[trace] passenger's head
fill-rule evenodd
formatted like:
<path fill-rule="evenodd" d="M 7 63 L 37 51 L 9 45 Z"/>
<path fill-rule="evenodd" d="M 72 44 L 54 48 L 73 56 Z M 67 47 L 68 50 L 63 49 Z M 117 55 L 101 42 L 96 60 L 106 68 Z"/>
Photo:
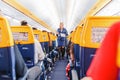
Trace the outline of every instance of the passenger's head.
<path fill-rule="evenodd" d="M 31 29 L 36 30 L 38 29 L 33 27 L 33 28 Z"/>
<path fill-rule="evenodd" d="M 27 21 L 23 20 L 22 22 L 21 20 L 21 25 L 24 26 L 26 26 L 28 24 Z"/>
<path fill-rule="evenodd" d="M 60 27 L 62 30 L 64 25 L 63 22 L 60 22 Z"/>

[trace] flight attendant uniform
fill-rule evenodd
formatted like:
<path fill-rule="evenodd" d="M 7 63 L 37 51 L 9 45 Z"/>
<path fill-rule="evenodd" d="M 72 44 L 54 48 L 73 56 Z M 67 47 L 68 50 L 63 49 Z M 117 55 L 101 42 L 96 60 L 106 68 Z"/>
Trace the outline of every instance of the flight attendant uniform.
<path fill-rule="evenodd" d="M 57 31 L 58 33 L 58 39 L 57 37 L 58 47 L 61 49 L 59 49 L 62 54 L 62 59 L 64 57 L 65 51 L 65 46 L 67 45 L 67 41 L 66 37 L 68 34 L 66 29 L 64 28 L 61 30 L 59 27 Z"/>

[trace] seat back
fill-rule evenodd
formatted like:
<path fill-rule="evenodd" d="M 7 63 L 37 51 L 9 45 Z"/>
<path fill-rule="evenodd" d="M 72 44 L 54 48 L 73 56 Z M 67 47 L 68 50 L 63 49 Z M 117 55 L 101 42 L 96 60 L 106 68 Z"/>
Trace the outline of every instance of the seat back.
<path fill-rule="evenodd" d="M 44 48 L 44 42 L 43 44 L 44 41 L 42 37 L 42 31 L 35 29 L 34 31 L 33 29 L 34 36 L 40 43 L 42 47 L 42 49 L 45 53 Z"/>
<path fill-rule="evenodd" d="M 14 44 L 12 35 L 9 24 L 8 23 L 6 19 L 2 17 L 0 17 L 0 80 L 16 80 L 15 67 L 15 57 L 14 48 Z"/>
<path fill-rule="evenodd" d="M 12 31 L 12 32 L 15 42 L 17 45 L 22 55 L 25 62 L 29 68 L 33 66 L 34 66 L 35 62 L 35 56 L 34 58 L 35 54 L 34 41 L 34 37 L 32 28 L 28 26 L 13 26 L 11 27 Z"/>
<path fill-rule="evenodd" d="M 42 31 L 42 39 L 41 44 L 44 49 L 46 53 L 49 53 L 49 39 L 48 32 L 46 31 Z"/>
<path fill-rule="evenodd" d="M 42 31 L 35 29 L 33 29 L 33 33 L 35 38 L 40 42 L 42 42 L 42 38 L 41 40 L 42 35 Z"/>
<path fill-rule="evenodd" d="M 55 34 L 53 34 L 52 39 L 52 43 L 54 49 L 56 46 L 56 42 L 57 38 Z"/>
<path fill-rule="evenodd" d="M 80 42 L 80 56 L 81 60 L 80 65 L 81 65 L 80 74 L 81 72 L 80 76 L 82 77 L 85 76 L 87 70 L 90 64 L 93 57 L 94 56 L 95 56 L 96 49 L 99 48 L 100 44 L 102 41 L 106 32 L 107 32 L 110 26 L 111 25 L 117 21 L 119 21 L 120 19 L 120 17 L 111 17 L 107 16 L 101 17 L 93 16 L 95 17 L 91 17 L 87 18 L 86 23 L 85 21 L 84 27 L 82 32 L 82 36 Z"/>
<path fill-rule="evenodd" d="M 73 37 L 74 41 L 73 39 L 74 46 L 74 50 L 72 51 L 74 51 L 75 63 L 75 68 L 78 74 L 78 77 L 80 77 L 80 53 L 79 55 L 80 51 L 80 45 L 79 47 L 80 38 L 81 36 L 77 34 L 81 34 L 82 28 L 83 27 L 79 25 L 76 29 L 74 34 Z"/>

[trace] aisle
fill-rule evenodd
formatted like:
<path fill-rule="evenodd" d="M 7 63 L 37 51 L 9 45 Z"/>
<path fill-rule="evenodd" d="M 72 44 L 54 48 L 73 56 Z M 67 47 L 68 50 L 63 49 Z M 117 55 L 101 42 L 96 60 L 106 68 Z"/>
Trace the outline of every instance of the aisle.
<path fill-rule="evenodd" d="M 67 61 L 65 60 L 60 60 L 56 62 L 55 67 L 51 75 L 51 79 L 49 80 L 67 80 L 65 70 L 67 63 Z"/>

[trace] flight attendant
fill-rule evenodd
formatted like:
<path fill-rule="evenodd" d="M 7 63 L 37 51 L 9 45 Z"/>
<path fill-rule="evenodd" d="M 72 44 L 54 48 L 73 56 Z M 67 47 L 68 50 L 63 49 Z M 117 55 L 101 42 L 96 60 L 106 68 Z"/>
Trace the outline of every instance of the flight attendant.
<path fill-rule="evenodd" d="M 59 51 L 60 55 L 59 53 L 60 57 L 62 57 L 62 59 L 64 59 L 65 49 L 66 44 L 67 46 L 67 41 L 66 37 L 68 34 L 67 30 L 63 27 L 64 25 L 62 21 L 60 24 L 60 26 L 57 31 L 58 38 L 57 39 Z"/>

